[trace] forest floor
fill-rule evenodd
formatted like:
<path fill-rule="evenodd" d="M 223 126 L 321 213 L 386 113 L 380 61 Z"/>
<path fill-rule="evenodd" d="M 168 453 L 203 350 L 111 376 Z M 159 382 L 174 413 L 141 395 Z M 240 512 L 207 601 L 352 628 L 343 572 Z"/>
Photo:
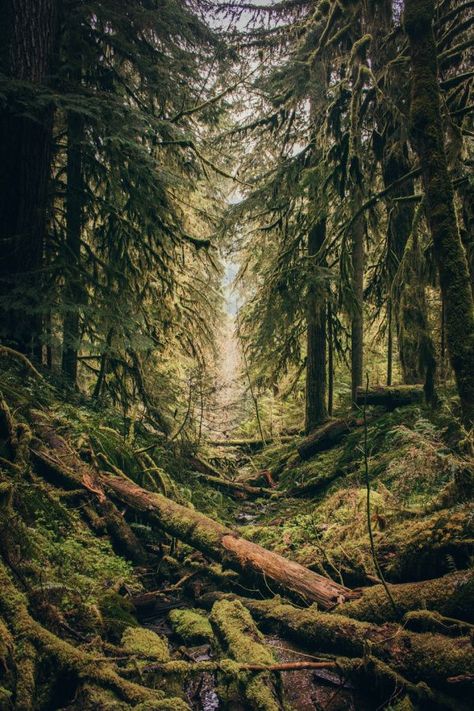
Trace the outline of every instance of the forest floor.
<path fill-rule="evenodd" d="M 472 443 L 446 404 L 434 413 L 418 404 L 389 411 L 372 408 L 366 431 L 359 423 L 330 447 L 305 460 L 298 454 L 299 436 L 270 444 L 255 453 L 253 445 L 195 447 L 166 441 L 153 428 L 93 402 L 32 371 L 28 364 L 6 354 L 1 363 L 0 459 L 0 709 L 99 709 L 293 710 L 469 709 L 474 677 L 473 474 Z M 304 597 L 284 574 L 292 560 L 309 580 L 316 573 L 342 594 L 330 605 Z M 375 562 L 368 532 L 366 462 L 370 481 L 370 520 L 376 555 Z M 279 569 L 264 566 L 270 551 L 283 557 L 270 559 Z M 233 542 L 228 551 L 221 548 L 228 538 Z M 387 582 L 388 595 L 380 579 L 381 571 Z"/>

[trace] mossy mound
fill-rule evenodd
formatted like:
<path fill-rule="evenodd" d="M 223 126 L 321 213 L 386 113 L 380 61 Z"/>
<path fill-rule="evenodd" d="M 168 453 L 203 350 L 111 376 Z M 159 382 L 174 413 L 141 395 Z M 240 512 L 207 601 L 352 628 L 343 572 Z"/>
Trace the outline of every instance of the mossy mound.
<path fill-rule="evenodd" d="M 166 662 L 170 660 L 170 653 L 167 640 L 151 630 L 140 627 L 128 627 L 122 635 L 121 644 L 125 651 L 141 659 L 150 659 L 162 663 Z"/>
<path fill-rule="evenodd" d="M 170 612 L 169 617 L 173 630 L 185 643 L 196 644 L 214 641 L 214 634 L 210 622 L 204 614 L 198 611 L 190 609 L 183 610 L 175 609 Z"/>

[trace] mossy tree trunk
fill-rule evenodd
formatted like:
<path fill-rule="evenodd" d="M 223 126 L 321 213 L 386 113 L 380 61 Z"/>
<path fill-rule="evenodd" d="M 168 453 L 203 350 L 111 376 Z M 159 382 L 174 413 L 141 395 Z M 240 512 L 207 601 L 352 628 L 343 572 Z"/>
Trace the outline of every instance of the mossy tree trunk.
<path fill-rule="evenodd" d="M 425 194 L 427 219 L 433 242 L 435 258 L 438 266 L 442 295 L 446 310 L 447 344 L 460 398 L 464 420 L 470 426 L 474 422 L 474 306 L 466 257 L 461 241 L 455 213 L 453 191 L 447 164 L 441 115 L 437 63 L 437 51 L 433 28 L 435 0 L 405 0 L 404 25 L 409 40 L 412 72 L 411 132 L 414 147 L 419 157 Z"/>
<path fill-rule="evenodd" d="M 306 377 L 306 406 L 305 427 L 307 434 L 328 418 L 326 400 L 327 380 L 326 359 L 326 300 L 323 287 L 317 285 L 315 272 L 318 264 L 318 257 L 324 242 L 326 230 L 326 222 L 323 218 L 313 226 L 308 235 L 308 251 L 310 279 L 309 280 L 307 300 L 307 354 Z"/>

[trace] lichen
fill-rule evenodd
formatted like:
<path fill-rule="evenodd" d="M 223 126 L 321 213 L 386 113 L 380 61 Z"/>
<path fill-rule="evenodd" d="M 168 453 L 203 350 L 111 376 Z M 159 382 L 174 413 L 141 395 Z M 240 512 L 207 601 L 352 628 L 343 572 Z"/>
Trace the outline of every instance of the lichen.
<path fill-rule="evenodd" d="M 195 610 L 188 609 L 184 610 L 176 609 L 170 612 L 169 617 L 173 630 L 184 642 L 192 644 L 197 643 L 211 642 L 214 638 L 214 636 L 211 625 L 205 615 Z"/>

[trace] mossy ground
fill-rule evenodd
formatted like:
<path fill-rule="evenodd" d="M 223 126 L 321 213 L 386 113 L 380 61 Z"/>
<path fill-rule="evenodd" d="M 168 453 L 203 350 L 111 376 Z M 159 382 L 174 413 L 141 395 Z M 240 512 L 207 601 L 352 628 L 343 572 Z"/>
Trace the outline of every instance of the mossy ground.
<path fill-rule="evenodd" d="M 138 568 L 116 553 L 93 495 L 64 491 L 40 477 L 28 460 L 9 466 L 8 441 L 0 439 L 0 516 L 2 527 L 1 552 L 11 579 L 29 604 L 30 615 L 43 627 L 78 649 L 103 659 L 119 659 L 118 668 L 132 681 L 156 689 L 161 698 L 143 699 L 133 686 L 132 694 L 140 703 L 117 697 L 116 688 L 103 688 L 109 670 L 98 684 L 78 685 L 75 708 L 180 708 L 185 708 L 185 680 L 178 674 L 165 680 L 143 672 L 150 660 L 164 662 L 181 658 L 160 636 L 141 627 L 131 597 L 147 590 L 165 588 L 190 576 L 200 592 L 203 570 L 208 567 L 207 583 L 218 587 L 224 574 L 212 575 L 212 567 L 185 545 L 159 532 L 135 513 L 121 511 L 147 552 L 147 566 Z M 388 578 L 401 581 L 421 579 L 469 565 L 472 552 L 472 464 L 465 436 L 448 412 L 431 413 L 419 407 L 411 407 L 375 417 L 368 427 L 372 520 L 377 551 Z M 293 442 L 273 446 L 246 461 L 248 477 L 265 468 L 275 474 L 281 496 L 244 503 L 257 517 L 251 526 L 241 527 L 245 536 L 349 585 L 363 583 L 375 572 L 369 548 L 361 430 L 355 430 L 342 444 L 303 463 L 296 463 L 297 437 Z M 50 413 L 55 425 L 86 461 L 95 460 L 104 471 L 121 471 L 140 485 L 203 512 L 222 523 L 235 522 L 243 501 L 211 489 L 187 464 L 188 447 L 167 444 L 139 420 L 133 421 L 46 382 L 36 382 L 7 367 L 2 374 L 2 393 L 17 423 L 28 427 L 30 406 Z M 36 662 L 28 641 L 19 643 L 7 619 L 0 619 L 0 709 L 14 709 L 18 669 L 22 668 L 25 693 L 31 692 L 37 670 L 32 709 L 54 708 L 72 700 L 57 693 L 55 660 Z M 206 616 L 193 609 L 176 609 L 169 616 L 175 635 L 186 646 L 209 641 L 219 656 L 229 652 L 217 649 L 214 633 Z M 237 621 L 251 636 L 234 637 L 232 657 L 249 659 L 249 638 L 259 661 L 268 664 L 273 660 L 253 623 L 242 610 L 235 621 L 235 608 L 221 610 L 221 629 Z M 245 677 L 243 693 L 249 704 L 271 708 L 275 697 L 267 685 Z M 312 481 L 315 487 L 306 497 L 293 498 L 294 488 Z M 70 683 L 78 683 L 76 670 Z M 67 649 L 62 660 L 67 668 Z M 136 453 L 147 448 L 146 457 Z M 165 561 L 172 554 L 173 566 Z M 238 591 L 246 590 L 246 580 Z M 160 696 L 173 696 L 169 702 Z"/>

